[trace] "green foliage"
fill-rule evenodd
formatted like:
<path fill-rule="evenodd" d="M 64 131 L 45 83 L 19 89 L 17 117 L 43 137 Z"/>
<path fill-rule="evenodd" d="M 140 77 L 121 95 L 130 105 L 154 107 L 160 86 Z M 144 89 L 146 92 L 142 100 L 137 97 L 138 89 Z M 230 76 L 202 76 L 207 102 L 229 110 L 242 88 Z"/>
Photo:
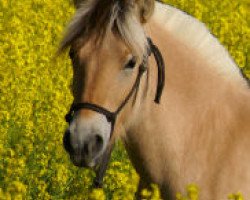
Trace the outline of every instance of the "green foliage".
<path fill-rule="evenodd" d="M 62 146 L 62 138 L 66 125 L 64 121 L 64 115 L 72 100 L 69 89 L 72 73 L 69 59 L 65 56 L 58 59 L 53 59 L 56 49 L 63 34 L 63 29 L 74 13 L 74 9 L 70 0 L 0 0 L 0 7 L 0 131 L 0 199 L 114 199 L 133 199 L 139 177 L 133 169 L 121 144 L 117 144 L 112 157 L 112 161 L 104 181 L 105 185 L 104 189 L 93 190 L 91 186 L 94 175 L 92 171 L 79 169 L 71 164 Z M 171 0 L 167 2 L 187 11 L 206 23 L 212 31 L 229 50 L 237 62 L 249 76 L 250 45 L 249 40 L 250 35 L 249 20 L 246 15 L 250 8 L 247 2 L 238 0 L 233 2 L 228 0 L 221 1 L 191 0 Z M 153 186 L 153 192 L 143 191 L 146 199 L 160 199 L 157 187 Z M 184 197 L 179 194 L 178 199 L 184 198 L 197 199 L 196 193 L 188 188 L 188 196 Z M 241 199 L 240 194 L 230 195 L 229 199 Z"/>

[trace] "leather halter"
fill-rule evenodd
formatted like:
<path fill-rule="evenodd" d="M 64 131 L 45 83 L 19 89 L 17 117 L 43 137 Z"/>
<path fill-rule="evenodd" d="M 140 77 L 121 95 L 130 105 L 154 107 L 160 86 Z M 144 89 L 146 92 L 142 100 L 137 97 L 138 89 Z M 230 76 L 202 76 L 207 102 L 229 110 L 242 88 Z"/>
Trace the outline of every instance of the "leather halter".
<path fill-rule="evenodd" d="M 97 112 L 106 116 L 108 122 L 110 122 L 112 127 L 111 130 L 111 134 L 112 134 L 117 116 L 127 103 L 132 96 L 135 91 L 139 88 L 141 78 L 143 74 L 147 69 L 148 58 L 151 54 L 152 51 L 153 53 L 157 64 L 158 70 L 158 81 L 156 94 L 155 99 L 154 98 L 155 103 L 159 104 L 162 93 L 165 83 L 165 66 L 164 61 L 160 52 L 156 45 L 154 45 L 151 39 L 147 37 L 149 47 L 148 52 L 146 56 L 145 55 L 142 63 L 141 63 L 139 67 L 139 71 L 135 82 L 132 88 L 125 99 L 124 100 L 116 110 L 117 111 L 113 112 L 110 111 L 105 108 L 93 103 L 83 102 L 85 103 L 73 103 L 71 106 L 70 111 L 66 114 L 65 118 L 66 122 L 70 124 L 73 119 L 75 112 L 76 112 L 82 109 L 86 109 L 91 110 Z"/>
<path fill-rule="evenodd" d="M 124 100 L 116 110 L 115 112 L 112 112 L 108 110 L 107 109 L 95 104 L 86 102 L 84 103 L 82 103 L 72 104 L 69 112 L 65 117 L 67 123 L 68 121 L 69 125 L 73 119 L 74 115 L 74 113 L 82 109 L 86 109 L 94 111 L 104 115 L 105 116 L 106 116 L 107 121 L 111 123 L 111 129 L 110 138 L 111 138 L 113 133 L 114 127 L 116 120 L 117 116 L 123 108 L 127 103 L 132 96 L 136 89 L 137 90 L 138 89 L 140 82 L 142 76 L 146 69 L 144 65 L 142 63 L 139 68 L 139 71 L 135 82 L 132 88 L 125 99 Z"/>
<path fill-rule="evenodd" d="M 124 107 L 128 102 L 133 95 L 139 88 L 141 78 L 144 73 L 147 69 L 148 57 L 153 53 L 155 59 L 157 64 L 158 70 L 158 80 L 156 93 L 154 101 L 158 104 L 160 103 L 160 100 L 165 83 L 165 66 L 163 58 L 158 48 L 152 41 L 150 38 L 147 38 L 148 44 L 148 51 L 139 67 L 138 75 L 130 91 L 126 97 L 122 102 L 118 108 L 113 112 L 110 111 L 103 107 L 96 104 L 87 102 L 79 103 L 73 103 L 69 111 L 65 117 L 66 122 L 70 124 L 73 119 L 75 113 L 80 110 L 85 109 L 94 111 L 100 113 L 106 117 L 107 121 L 111 123 L 111 127 L 110 138 L 112 137 L 117 116 Z M 105 152 L 103 156 L 102 163 L 97 172 L 96 177 L 94 181 L 94 187 L 101 187 L 103 177 L 109 161 L 110 155 L 112 151 L 113 146 L 110 146 Z"/>

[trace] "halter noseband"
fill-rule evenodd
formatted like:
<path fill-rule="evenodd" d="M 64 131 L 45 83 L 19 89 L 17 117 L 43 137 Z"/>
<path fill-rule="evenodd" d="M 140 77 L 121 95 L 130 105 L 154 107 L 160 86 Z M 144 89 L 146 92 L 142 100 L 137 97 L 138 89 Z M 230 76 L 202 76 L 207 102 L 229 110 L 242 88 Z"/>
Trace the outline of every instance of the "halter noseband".
<path fill-rule="evenodd" d="M 74 113 L 82 109 L 86 109 L 94 111 L 104 115 L 106 117 L 107 121 L 111 123 L 111 128 L 110 139 L 113 133 L 115 123 L 117 116 L 127 103 L 132 96 L 136 89 L 137 90 L 138 89 L 140 82 L 141 78 L 143 74 L 146 69 L 144 65 L 142 63 L 139 68 L 139 71 L 135 82 L 132 88 L 127 96 L 124 100 L 116 110 L 115 112 L 112 112 L 103 107 L 100 106 L 95 104 L 86 102 L 82 103 L 73 103 L 71 106 L 69 113 L 66 114 L 65 119 L 67 123 L 68 121 L 69 125 L 73 119 L 74 115 Z"/>
<path fill-rule="evenodd" d="M 131 97 L 133 96 L 134 92 L 138 90 L 140 83 L 141 78 L 143 74 L 147 69 L 148 58 L 151 54 L 151 52 L 152 52 L 156 61 L 158 69 L 158 80 L 156 93 L 154 101 L 158 104 L 160 103 L 160 100 L 165 83 L 165 65 L 161 53 L 158 48 L 152 41 L 150 38 L 147 38 L 149 48 L 146 56 L 144 56 L 143 62 L 140 64 L 138 74 L 136 79 L 130 91 L 124 100 L 117 109 L 113 112 L 110 111 L 105 108 L 100 106 L 93 103 L 86 102 L 82 103 L 73 103 L 71 106 L 70 111 L 66 114 L 65 119 L 69 124 L 72 122 L 74 115 L 77 111 L 84 109 L 91 110 L 99 113 L 105 116 L 107 120 L 107 121 L 111 123 L 111 127 L 110 138 L 112 137 L 117 116 L 124 107 L 128 102 Z M 110 156 L 112 149 L 112 145 L 111 148 L 110 146 L 106 152 L 105 150 L 103 161 L 102 159 L 102 164 L 97 172 L 97 175 L 94 182 L 94 186 L 97 187 L 101 187 L 102 181 Z"/>

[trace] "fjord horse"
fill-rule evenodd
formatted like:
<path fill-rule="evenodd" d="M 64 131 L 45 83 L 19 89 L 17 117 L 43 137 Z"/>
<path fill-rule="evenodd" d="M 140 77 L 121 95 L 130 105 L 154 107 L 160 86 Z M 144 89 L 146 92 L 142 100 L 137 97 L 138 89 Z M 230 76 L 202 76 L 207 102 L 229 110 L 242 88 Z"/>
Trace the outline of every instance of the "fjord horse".
<path fill-rule="evenodd" d="M 60 47 L 60 52 L 70 47 L 70 55 L 73 65 L 73 90 L 74 102 L 66 119 L 71 123 L 64 137 L 64 144 L 74 165 L 85 167 L 96 167 L 102 160 L 106 151 L 117 138 L 121 138 L 135 168 L 141 177 L 137 194 L 138 199 L 141 188 L 148 186 L 151 182 L 158 183 L 163 199 L 175 199 L 176 192 L 183 192 L 187 184 L 194 183 L 199 186 L 202 200 L 217 200 L 226 199 L 229 193 L 240 191 L 246 199 L 250 199 L 250 92 L 248 83 L 228 53 L 217 40 L 209 32 L 204 25 L 192 17 L 173 7 L 157 3 L 152 0 L 88 0 L 79 5 L 76 14 L 69 26 Z M 161 54 L 167 68 L 164 75 L 160 74 L 159 67 L 161 60 Z M 166 75 L 164 90 L 159 94 L 159 81 Z M 156 55 L 152 57 L 152 51 L 154 47 L 160 50 Z M 153 101 L 158 92 L 158 103 Z M 151 39 L 154 44 L 150 44 Z"/>

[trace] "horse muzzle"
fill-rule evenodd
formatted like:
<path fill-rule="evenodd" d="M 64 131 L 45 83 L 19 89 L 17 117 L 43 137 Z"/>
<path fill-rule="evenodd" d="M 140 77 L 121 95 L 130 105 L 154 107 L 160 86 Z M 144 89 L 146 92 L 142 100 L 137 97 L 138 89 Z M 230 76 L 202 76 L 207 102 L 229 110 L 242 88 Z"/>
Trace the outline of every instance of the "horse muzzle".
<path fill-rule="evenodd" d="M 95 134 L 88 136 L 90 137 L 85 138 L 84 143 L 76 145 L 72 145 L 71 136 L 70 137 L 71 134 L 69 130 L 66 130 L 66 131 L 63 138 L 63 144 L 65 149 L 68 153 L 73 164 L 78 167 L 83 167 L 92 168 L 99 164 L 99 162 L 102 156 L 104 147 L 104 142 L 102 136 Z"/>

